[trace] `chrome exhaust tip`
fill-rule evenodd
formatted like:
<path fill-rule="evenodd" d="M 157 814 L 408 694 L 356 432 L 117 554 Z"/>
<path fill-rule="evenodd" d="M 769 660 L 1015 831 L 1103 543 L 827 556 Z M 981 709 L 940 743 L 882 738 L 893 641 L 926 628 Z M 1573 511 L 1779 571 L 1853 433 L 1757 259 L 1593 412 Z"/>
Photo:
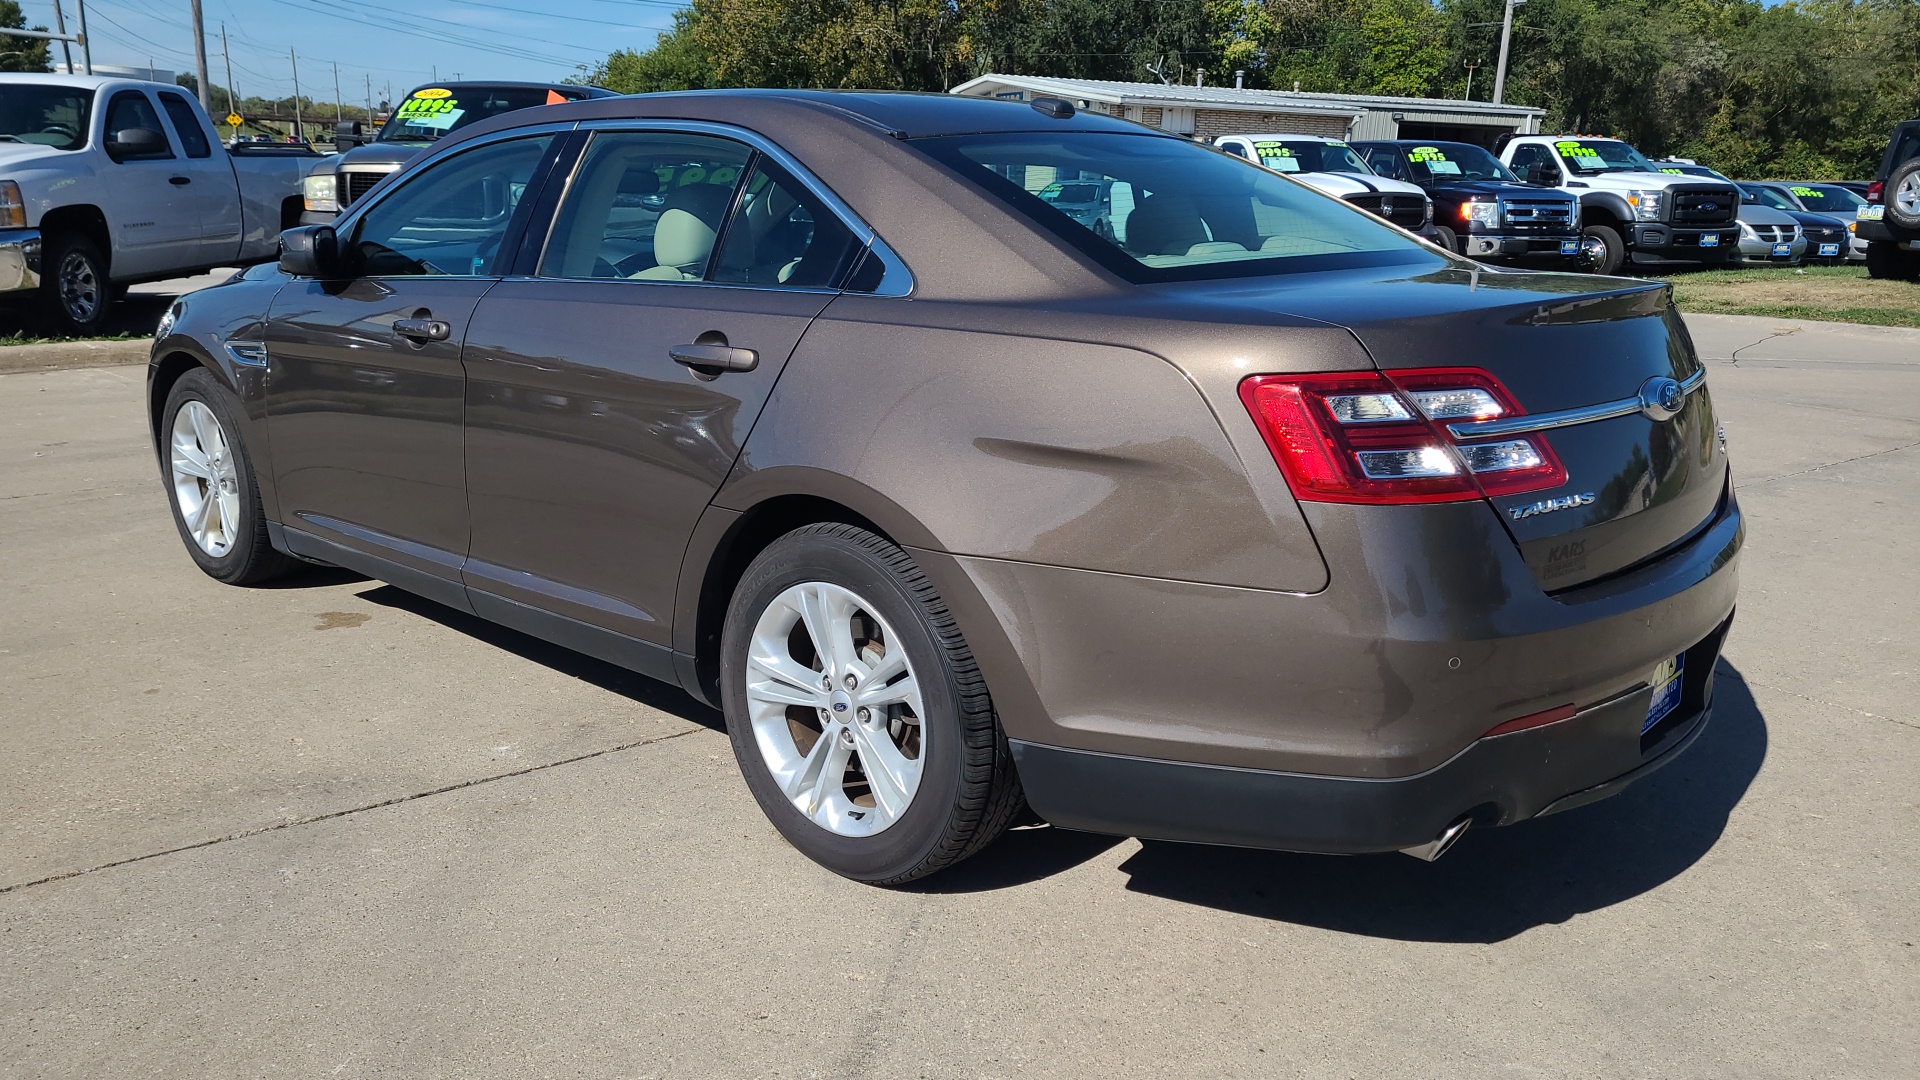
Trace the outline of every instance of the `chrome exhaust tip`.
<path fill-rule="evenodd" d="M 1428 862 L 1435 861 L 1448 851 L 1466 832 L 1472 823 L 1471 817 L 1464 816 L 1445 828 L 1432 840 L 1423 844 L 1401 849 L 1403 853 Z"/>

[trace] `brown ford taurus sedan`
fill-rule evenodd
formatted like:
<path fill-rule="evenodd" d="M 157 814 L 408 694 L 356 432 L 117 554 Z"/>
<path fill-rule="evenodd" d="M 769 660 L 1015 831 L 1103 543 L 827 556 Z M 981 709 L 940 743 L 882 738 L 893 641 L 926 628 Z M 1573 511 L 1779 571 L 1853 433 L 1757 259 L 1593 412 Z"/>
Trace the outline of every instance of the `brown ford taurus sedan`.
<path fill-rule="evenodd" d="M 1012 103 L 935 96 L 736 91 L 602 99 L 507 115 L 447 139 L 327 226 L 289 231 L 281 260 L 175 304 L 154 344 L 149 397 L 160 465 L 188 553 L 215 579 L 247 585 L 309 561 L 336 564 L 682 687 L 722 709 L 749 790 L 793 845 L 839 874 L 899 883 L 949 866 L 991 842 L 1026 805 L 1063 828 L 1307 851 L 1440 853 L 1470 825 L 1503 825 L 1599 800 L 1677 756 L 1707 723 L 1717 656 L 1733 610 L 1742 529 L 1700 364 L 1664 285 L 1494 270 L 1449 255 L 1340 202 L 1228 155 L 1052 100 Z M 1100 185 L 1108 216 L 1084 222 L 1057 196 L 1065 183 Z"/>

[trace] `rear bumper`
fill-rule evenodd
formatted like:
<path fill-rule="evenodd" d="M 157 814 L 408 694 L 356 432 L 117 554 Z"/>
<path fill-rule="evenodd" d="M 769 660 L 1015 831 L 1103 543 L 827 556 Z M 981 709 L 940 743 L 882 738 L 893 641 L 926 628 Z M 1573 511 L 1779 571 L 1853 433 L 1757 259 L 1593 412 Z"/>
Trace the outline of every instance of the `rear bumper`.
<path fill-rule="evenodd" d="M 42 236 L 36 229 L 8 229 L 0 232 L 0 293 L 18 292 L 38 289 L 41 281 Z"/>
<path fill-rule="evenodd" d="M 1904 249 L 1913 250 L 1920 250 L 1920 233 L 1898 227 L 1886 221 L 1857 220 L 1856 235 L 1861 239 L 1868 242 L 1893 243 Z"/>
<path fill-rule="evenodd" d="M 1671 762 L 1696 740 L 1710 718 L 1715 666 L 1731 618 L 1687 651 L 1681 706 L 1643 736 L 1640 728 L 1654 690 L 1645 685 L 1548 726 L 1478 740 L 1450 760 L 1426 772 L 1402 778 L 1374 779 L 1264 771 L 1082 751 L 1014 741 L 1011 747 L 1030 802 L 1037 813 L 1056 826 L 1084 831 L 1177 841 L 1330 853 L 1394 851 L 1426 843 L 1464 816 L 1480 826 L 1511 824 L 1604 799 Z"/>

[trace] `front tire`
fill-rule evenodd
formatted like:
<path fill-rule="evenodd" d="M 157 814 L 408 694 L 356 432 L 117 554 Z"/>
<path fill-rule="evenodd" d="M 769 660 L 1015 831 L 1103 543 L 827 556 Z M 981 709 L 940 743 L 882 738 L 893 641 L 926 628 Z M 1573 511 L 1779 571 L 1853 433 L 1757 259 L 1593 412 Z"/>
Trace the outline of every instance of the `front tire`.
<path fill-rule="evenodd" d="M 1448 226 L 1433 226 L 1434 242 L 1451 253 L 1458 255 L 1463 253 L 1460 241 L 1456 233 Z"/>
<path fill-rule="evenodd" d="M 271 547 L 250 455 L 239 437 L 229 391 L 206 369 L 197 369 L 182 376 L 169 391 L 159 427 L 163 476 L 176 525 L 191 557 L 207 575 L 230 585 L 255 585 L 284 575 L 301 564 Z"/>
<path fill-rule="evenodd" d="M 1600 248 L 1593 270 L 1597 275 L 1616 275 L 1624 265 L 1627 255 L 1625 244 L 1619 232 L 1610 225 L 1593 225 L 1583 228 L 1583 235 L 1596 242 Z"/>
<path fill-rule="evenodd" d="M 951 614 L 922 571 L 902 549 L 870 531 L 841 523 L 801 527 L 775 541 L 749 565 L 731 600 L 722 635 L 721 691 L 728 732 L 746 783 L 769 820 L 796 849 L 837 874 L 871 884 L 894 885 L 932 874 L 977 852 L 1005 831 L 1024 799 L 983 678 Z"/>
<path fill-rule="evenodd" d="M 93 240 L 81 233 L 56 234 L 45 247 L 42 269 L 43 307 L 55 333 L 81 337 L 99 336 L 105 330 L 115 294 L 110 280 L 107 261 Z"/>

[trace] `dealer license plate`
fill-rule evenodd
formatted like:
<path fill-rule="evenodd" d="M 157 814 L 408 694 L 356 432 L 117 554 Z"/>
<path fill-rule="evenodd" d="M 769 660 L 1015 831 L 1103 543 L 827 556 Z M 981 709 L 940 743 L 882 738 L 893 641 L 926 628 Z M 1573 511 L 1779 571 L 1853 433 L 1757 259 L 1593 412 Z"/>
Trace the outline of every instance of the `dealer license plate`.
<path fill-rule="evenodd" d="M 1824 257 L 1837 256 L 1839 253 L 1840 245 L 1836 243 L 1826 243 L 1819 246 L 1819 255 Z"/>
<path fill-rule="evenodd" d="M 1771 253 L 1772 257 L 1781 258 L 1790 257 L 1791 253 L 1791 244 L 1774 244 L 1771 248 Z"/>
<path fill-rule="evenodd" d="M 1679 654 L 1657 666 L 1650 681 L 1654 691 L 1642 729 L 1643 735 L 1666 717 L 1679 705 L 1682 696 L 1684 667 L 1684 654 Z"/>
<path fill-rule="evenodd" d="M 1576 255 L 1580 253 L 1581 247 L 1581 242 L 1576 240 L 1564 240 L 1560 242 L 1560 253 L 1563 255 Z"/>
<path fill-rule="evenodd" d="M 1720 244 L 1720 236 L 1716 233 L 1702 234 L 1699 239 L 1699 247 L 1718 247 Z"/>
<path fill-rule="evenodd" d="M 1869 205 L 1858 206 L 1856 213 L 1856 220 L 1877 221 L 1883 220 L 1885 207 L 1881 205 Z"/>

